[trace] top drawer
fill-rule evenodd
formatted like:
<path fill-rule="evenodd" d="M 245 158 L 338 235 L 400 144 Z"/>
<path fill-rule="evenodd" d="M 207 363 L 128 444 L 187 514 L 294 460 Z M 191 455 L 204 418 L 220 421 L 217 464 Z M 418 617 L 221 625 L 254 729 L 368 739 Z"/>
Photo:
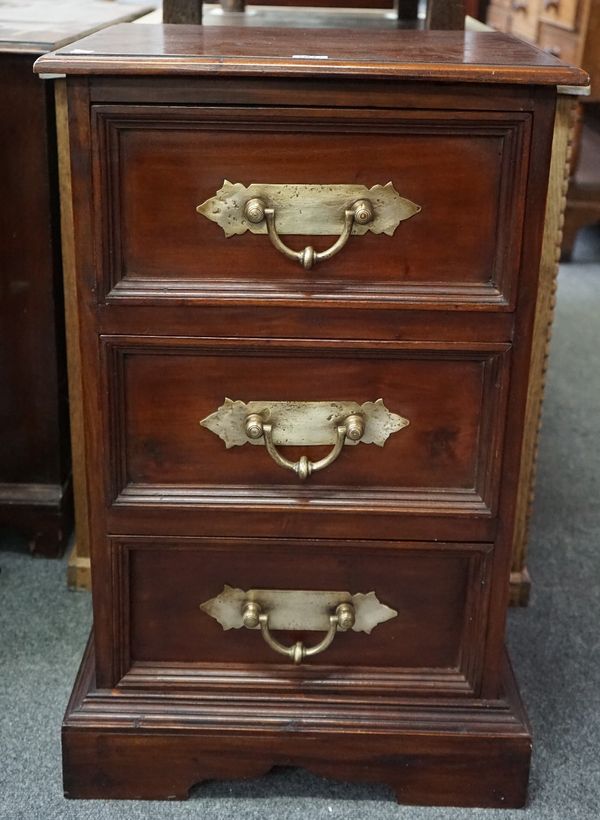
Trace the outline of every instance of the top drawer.
<path fill-rule="evenodd" d="M 161 301 L 165 299 L 301 304 L 389 304 L 431 308 L 466 307 L 512 310 L 520 260 L 531 121 L 530 113 L 336 109 L 259 109 L 186 106 L 94 106 L 95 138 L 98 247 L 103 249 L 100 293 L 109 300 Z M 392 236 L 370 232 L 351 236 L 340 253 L 308 270 L 281 254 L 264 235 L 247 232 L 227 238 L 222 227 L 196 211 L 197 205 L 214 196 L 226 180 L 241 184 L 331 186 L 335 198 L 337 185 L 373 187 L 391 182 L 400 195 L 419 206 L 421 211 L 400 222 Z M 312 244 L 317 251 L 330 247 L 337 237 L 333 235 L 305 235 L 283 235 L 293 250 Z M 347 204 L 341 199 L 336 233 L 341 233 Z M 294 222 L 292 198 L 285 230 Z M 315 225 L 322 218 L 316 208 Z"/>

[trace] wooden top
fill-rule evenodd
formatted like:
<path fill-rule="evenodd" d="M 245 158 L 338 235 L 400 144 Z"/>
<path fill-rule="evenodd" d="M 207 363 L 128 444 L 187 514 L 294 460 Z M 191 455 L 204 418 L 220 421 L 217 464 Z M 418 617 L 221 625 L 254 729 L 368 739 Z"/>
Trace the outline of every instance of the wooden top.
<path fill-rule="evenodd" d="M 581 69 L 563 64 L 552 56 L 515 38 L 496 32 L 422 31 L 363 31 L 356 29 L 307 29 L 245 28 L 168 25 L 118 25 L 47 55 L 36 61 L 35 70 L 39 73 L 59 73 L 93 75 L 176 75 L 342 76 L 420 80 L 563 85 L 585 85 L 589 79 Z"/>
<path fill-rule="evenodd" d="M 135 5 L 106 0 L 37 0 L 0 0 L 0 52 L 42 54 L 74 40 L 81 38 L 103 27 L 121 22 L 130 21 L 153 9 L 157 3 Z"/>

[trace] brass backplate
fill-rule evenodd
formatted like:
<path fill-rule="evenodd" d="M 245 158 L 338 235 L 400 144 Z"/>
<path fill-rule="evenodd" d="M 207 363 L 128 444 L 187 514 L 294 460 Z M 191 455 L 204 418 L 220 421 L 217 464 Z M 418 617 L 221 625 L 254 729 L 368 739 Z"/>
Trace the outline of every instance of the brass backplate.
<path fill-rule="evenodd" d="M 397 611 L 380 602 L 375 592 L 352 594 L 346 591 L 292 590 L 253 589 L 245 591 L 225 584 L 221 594 L 201 604 L 200 608 L 218 622 L 224 630 L 237 629 L 244 626 L 242 616 L 244 604 L 250 601 L 254 601 L 260 604 L 261 610 L 269 615 L 269 627 L 274 630 L 324 631 L 329 628 L 331 615 L 340 603 L 350 602 L 354 606 L 355 619 L 352 631 L 369 633 L 378 625 L 397 616 Z"/>
<path fill-rule="evenodd" d="M 197 212 L 219 225 L 227 237 L 250 231 L 255 234 L 268 234 L 265 220 L 255 224 L 244 217 L 244 205 L 253 198 L 259 198 L 275 210 L 278 235 L 340 235 L 345 210 L 361 199 L 368 199 L 374 209 L 374 219 L 367 224 L 354 223 L 351 234 L 362 235 L 370 231 L 376 234 L 393 235 L 399 223 L 413 216 L 421 210 L 420 206 L 399 195 L 391 182 L 369 188 L 356 184 L 281 184 L 253 183 L 247 186 L 225 180 L 221 189 L 215 195 L 196 207 Z"/>
<path fill-rule="evenodd" d="M 373 444 L 383 447 L 389 436 L 407 426 L 410 421 L 386 408 L 382 399 L 361 404 L 351 401 L 310 402 L 260 401 L 242 402 L 226 398 L 219 409 L 203 419 L 200 424 L 219 436 L 225 442 L 226 448 L 248 444 L 264 445 L 264 439 L 251 439 L 246 435 L 245 422 L 249 414 L 256 414 L 272 425 L 274 445 L 323 445 L 335 443 L 337 425 L 351 414 L 359 414 L 364 418 L 365 428 L 360 441 L 345 440 L 346 445 Z"/>

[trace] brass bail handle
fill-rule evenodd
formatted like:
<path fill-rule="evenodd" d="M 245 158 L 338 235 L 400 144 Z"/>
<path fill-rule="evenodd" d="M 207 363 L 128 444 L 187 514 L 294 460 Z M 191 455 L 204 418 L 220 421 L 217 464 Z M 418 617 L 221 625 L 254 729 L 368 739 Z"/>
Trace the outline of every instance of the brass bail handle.
<path fill-rule="evenodd" d="M 342 451 L 346 437 L 357 442 L 363 437 L 365 427 L 364 418 L 358 414 L 352 414 L 346 417 L 336 428 L 336 440 L 333 448 L 327 456 L 315 462 L 310 461 L 306 456 L 302 456 L 299 461 L 293 462 L 282 456 L 277 449 L 273 441 L 273 427 L 271 423 L 266 423 L 258 413 L 253 413 L 246 416 L 245 431 L 248 438 L 255 440 L 264 437 L 265 444 L 267 451 L 276 464 L 295 473 L 303 481 L 313 473 L 322 470 L 334 462 Z"/>
<path fill-rule="evenodd" d="M 323 639 L 317 644 L 307 648 L 300 640 L 291 646 L 286 646 L 273 637 L 270 631 L 268 613 L 263 612 L 260 604 L 255 601 L 246 601 L 242 608 L 242 620 L 245 627 L 252 629 L 260 627 L 262 635 L 266 643 L 275 651 L 290 658 L 296 664 L 301 663 L 305 658 L 313 656 L 322 652 L 330 646 L 335 637 L 337 631 L 347 631 L 353 627 L 355 622 L 355 613 L 353 604 L 348 602 L 341 603 L 336 608 L 335 613 L 329 615 L 329 628 Z"/>
<path fill-rule="evenodd" d="M 257 224 L 265 220 L 269 237 L 274 247 L 289 259 L 299 262 L 306 270 L 310 270 L 316 263 L 330 259 L 340 251 L 346 244 L 351 234 L 354 223 L 364 225 L 374 221 L 374 212 L 371 202 L 367 199 L 359 199 L 344 211 L 344 223 L 342 232 L 334 244 L 324 251 L 316 252 L 312 246 L 307 246 L 301 251 L 295 251 L 287 246 L 280 238 L 277 232 L 275 222 L 275 208 L 268 207 L 264 200 L 255 196 L 247 201 L 244 208 L 244 216 L 248 221 Z"/>

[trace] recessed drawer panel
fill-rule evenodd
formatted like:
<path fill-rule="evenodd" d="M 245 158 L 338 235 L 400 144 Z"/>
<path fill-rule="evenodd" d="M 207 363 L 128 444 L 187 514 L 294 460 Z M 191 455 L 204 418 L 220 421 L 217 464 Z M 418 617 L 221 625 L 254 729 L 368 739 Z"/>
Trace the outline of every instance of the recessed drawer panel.
<path fill-rule="evenodd" d="M 531 116 L 527 113 L 416 111 L 217 109 L 180 106 L 129 108 L 96 107 L 98 188 L 102 197 L 98 211 L 99 246 L 103 248 L 103 292 L 110 299 L 189 299 L 306 303 L 417 303 L 437 307 L 479 304 L 497 308 L 511 307 L 519 268 Z M 343 249 L 307 270 L 301 261 L 288 258 L 268 239 L 265 219 L 253 231 L 246 207 L 256 189 L 273 212 L 274 229 L 294 252 L 309 246 L 321 253 L 331 247 L 345 227 L 345 211 L 360 199 L 371 201 L 372 221 L 361 226 L 358 215 Z M 243 189 L 219 225 L 214 220 L 219 203 L 198 214 L 197 207 L 213 198 L 221 188 L 238 190 Z M 412 206 L 386 218 L 389 199 L 388 183 Z"/>
<path fill-rule="evenodd" d="M 326 504 L 366 511 L 378 508 L 420 512 L 440 510 L 489 516 L 495 509 L 506 396 L 508 345 L 494 344 L 479 350 L 463 350 L 441 344 L 409 345 L 352 343 L 338 344 L 246 341 L 106 338 L 105 344 L 109 405 L 113 499 L 118 503 L 171 504 L 239 503 L 251 508 L 266 503 L 312 506 Z M 339 426 L 345 430 L 339 447 Z"/>
<path fill-rule="evenodd" d="M 115 543 L 116 561 L 125 567 L 120 603 L 122 622 L 130 624 L 124 672 L 134 666 L 143 676 L 144 666 L 187 667 L 187 681 L 202 677 L 202 665 L 242 666 L 251 677 L 267 667 L 285 665 L 285 674 L 309 679 L 314 668 L 336 667 L 340 683 L 346 675 L 371 667 L 381 669 L 370 683 L 385 685 L 385 675 L 396 674 L 396 680 L 387 679 L 387 685 L 432 687 L 432 678 L 463 691 L 474 683 L 483 647 L 491 552 L 491 545 L 375 542 L 266 541 L 239 539 L 201 539 L 185 542 L 136 539 Z M 250 601 L 265 616 L 258 625 L 246 616 Z M 329 646 L 319 647 L 331 628 L 330 617 L 338 612 L 338 620 Z M 295 658 L 284 651 L 300 642 L 302 646 Z M 337 682 L 335 670 L 327 685 Z M 274 638 L 275 648 L 265 638 Z M 337 608 L 344 603 L 345 615 Z"/>

